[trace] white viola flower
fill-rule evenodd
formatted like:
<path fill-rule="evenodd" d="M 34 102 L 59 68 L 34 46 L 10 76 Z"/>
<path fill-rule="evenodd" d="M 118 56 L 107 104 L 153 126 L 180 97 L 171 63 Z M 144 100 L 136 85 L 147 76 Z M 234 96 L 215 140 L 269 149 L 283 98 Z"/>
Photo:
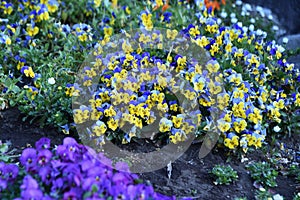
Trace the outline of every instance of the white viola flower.
<path fill-rule="evenodd" d="M 246 3 L 244 6 L 244 8 L 248 11 L 252 11 L 252 8 L 250 4 Z"/>
<path fill-rule="evenodd" d="M 252 23 L 249 27 L 249 29 L 251 32 L 254 31 L 254 25 Z"/>
<path fill-rule="evenodd" d="M 223 10 L 220 14 L 220 16 L 223 18 L 225 18 L 229 15 L 225 12 Z"/>
<path fill-rule="evenodd" d="M 48 78 L 48 82 L 50 85 L 54 85 L 56 81 L 55 80 L 52 76 L 51 78 Z"/>
<path fill-rule="evenodd" d="M 257 35 L 260 36 L 264 33 L 263 32 L 261 29 L 258 29 L 256 32 Z"/>
<path fill-rule="evenodd" d="M 263 10 L 264 9 L 260 6 L 256 6 L 256 11 L 258 12 L 262 12 Z"/>
<path fill-rule="evenodd" d="M 237 0 L 236 3 L 236 5 L 242 5 L 242 1 L 241 0 Z"/>
<path fill-rule="evenodd" d="M 231 23 L 235 23 L 239 20 L 236 18 L 232 18 L 231 21 Z"/>
<path fill-rule="evenodd" d="M 250 21 L 251 23 L 255 23 L 257 21 L 253 18 L 251 18 Z"/>
<path fill-rule="evenodd" d="M 282 53 L 286 50 L 285 49 L 283 46 L 279 45 L 278 46 L 278 50 L 281 54 Z"/>
<path fill-rule="evenodd" d="M 282 40 L 283 43 L 286 44 L 288 43 L 289 39 L 286 37 L 285 36 Z"/>
<path fill-rule="evenodd" d="M 275 126 L 273 129 L 274 131 L 278 133 L 279 131 L 280 133 L 281 128 L 279 126 Z"/>
<path fill-rule="evenodd" d="M 275 25 L 271 28 L 275 31 L 279 30 L 279 27 L 276 25 Z"/>
<path fill-rule="evenodd" d="M 279 194 L 277 194 L 273 196 L 273 200 L 283 200 L 284 198 Z"/>
<path fill-rule="evenodd" d="M 270 14 L 269 13 L 268 18 L 269 20 L 273 20 L 273 16 Z"/>

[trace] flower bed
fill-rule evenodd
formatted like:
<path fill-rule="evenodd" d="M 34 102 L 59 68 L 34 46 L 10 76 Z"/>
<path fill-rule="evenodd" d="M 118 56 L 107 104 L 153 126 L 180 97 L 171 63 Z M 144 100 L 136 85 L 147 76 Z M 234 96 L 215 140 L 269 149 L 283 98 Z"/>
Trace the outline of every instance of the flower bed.
<path fill-rule="evenodd" d="M 4 62 L 0 64 L 0 109 L 16 106 L 25 114 L 24 120 L 29 119 L 34 123 L 44 126 L 49 125 L 55 126 L 59 132 L 78 136 L 83 141 L 93 141 L 96 148 L 108 142 L 116 144 L 129 144 L 142 136 L 145 129 L 151 129 L 150 141 L 160 147 L 170 144 L 180 145 L 191 138 L 202 142 L 211 150 L 214 145 L 236 155 L 246 155 L 256 149 L 271 145 L 272 140 L 285 136 L 289 137 L 297 132 L 299 125 L 300 92 L 299 88 L 300 74 L 293 64 L 286 61 L 288 54 L 283 47 L 272 40 L 276 35 L 268 35 L 270 28 L 263 30 L 265 23 L 260 24 L 257 29 L 247 21 L 249 6 L 240 8 L 244 14 L 231 16 L 230 21 L 224 13 L 235 9 L 242 2 L 208 1 L 110 1 L 106 0 L 72 1 L 47 1 L 20 1 L 12 3 L 1 1 L 0 8 L 0 45 L 2 49 L 0 57 Z M 2 190 L 12 187 L 15 193 L 4 193 L 3 197 L 8 198 L 17 197 L 26 198 L 34 194 L 46 198 L 78 198 L 118 198 L 133 199 L 140 198 L 164 198 L 154 191 L 152 187 L 144 184 L 135 184 L 137 177 L 129 173 L 117 172 L 103 165 L 87 151 L 87 147 L 78 144 L 69 137 L 62 145 L 50 152 L 48 140 L 43 139 L 48 148 L 42 148 L 38 141 L 35 149 L 25 149 L 20 159 L 23 169 L 11 164 L 0 163 L 3 170 L 1 182 Z M 100 174 L 95 173 L 95 167 L 87 168 L 87 163 L 99 167 Z M 105 176 L 94 182 L 90 177 Z M 206 54 L 205 60 L 200 56 Z"/>

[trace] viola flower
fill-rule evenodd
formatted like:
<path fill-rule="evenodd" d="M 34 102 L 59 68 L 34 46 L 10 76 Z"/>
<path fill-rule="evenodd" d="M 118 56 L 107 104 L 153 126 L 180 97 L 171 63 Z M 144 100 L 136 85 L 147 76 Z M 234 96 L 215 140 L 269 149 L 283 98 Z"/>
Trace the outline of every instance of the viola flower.
<path fill-rule="evenodd" d="M 239 133 L 245 130 L 247 126 L 247 124 L 246 120 L 239 118 L 237 119 L 235 119 L 233 123 L 233 127 L 236 132 Z"/>
<path fill-rule="evenodd" d="M 3 6 L 0 7 L 1 8 L 4 10 L 4 14 L 10 15 L 13 11 L 13 4 L 11 3 L 7 3 L 6 1 L 2 1 L 4 2 L 1 2 Z"/>
<path fill-rule="evenodd" d="M 38 89 L 32 86 L 28 86 L 26 85 L 25 84 L 24 89 L 26 89 L 27 92 L 28 90 L 27 97 L 30 97 L 31 100 L 34 100 L 39 91 Z"/>
<path fill-rule="evenodd" d="M 227 122 L 223 119 L 220 119 L 217 121 L 218 125 L 218 129 L 223 133 L 224 133 L 230 130 L 231 126 L 231 123 Z"/>
<path fill-rule="evenodd" d="M 80 24 L 76 24 L 72 26 L 72 28 L 75 32 L 75 34 L 81 42 L 92 41 L 92 35 L 93 37 L 92 30 L 92 29 L 90 25 L 81 23 Z"/>
<path fill-rule="evenodd" d="M 104 122 L 98 120 L 94 126 L 92 126 L 92 131 L 97 137 L 101 136 L 106 132 L 107 128 Z"/>
<path fill-rule="evenodd" d="M 39 173 L 38 173 L 43 183 L 47 184 L 45 185 L 50 185 L 52 183 L 54 176 L 53 178 L 53 173 L 51 167 L 49 166 L 43 166 L 45 167 L 41 167 L 39 170 Z"/>
<path fill-rule="evenodd" d="M 50 151 L 47 149 L 43 149 L 39 151 L 37 157 L 37 163 L 42 166 L 43 166 L 50 162 L 50 161 L 52 157 L 52 155 L 51 151 Z"/>
<path fill-rule="evenodd" d="M 3 35 L 5 34 L 0 33 L 0 43 L 2 44 L 11 45 L 11 40 L 9 36 L 7 35 Z"/>
<path fill-rule="evenodd" d="M 59 6 L 59 3 L 55 0 L 49 0 L 48 3 L 49 4 L 46 4 L 48 11 L 48 12 L 53 13 L 57 11 Z"/>
<path fill-rule="evenodd" d="M 32 68 L 28 66 L 23 66 L 21 69 L 21 73 L 25 74 L 26 77 L 34 78 L 35 76 L 35 74 Z"/>
<path fill-rule="evenodd" d="M 142 11 L 140 15 L 141 20 L 143 25 L 144 25 L 145 29 L 149 31 L 152 30 L 153 26 L 152 20 L 151 17 L 152 19 L 152 14 L 146 11 Z"/>
<path fill-rule="evenodd" d="M 168 118 L 163 118 L 160 120 L 159 127 L 159 131 L 162 132 L 166 132 L 171 131 L 171 129 L 173 125 L 172 121 L 167 119 Z"/>
<path fill-rule="evenodd" d="M 71 188 L 70 190 L 64 193 L 63 198 L 64 200 L 71 199 L 80 199 L 80 198 L 82 194 L 82 190 L 78 188 Z"/>
<path fill-rule="evenodd" d="M 43 194 L 41 190 L 39 188 L 37 181 L 30 176 L 31 175 L 26 175 L 24 179 L 23 178 L 23 183 L 20 188 L 21 188 L 21 197 L 24 199 L 41 199 L 43 198 Z"/>
<path fill-rule="evenodd" d="M 173 144 L 176 144 L 180 142 L 185 141 L 186 138 L 183 131 L 184 130 L 173 128 L 171 130 L 171 135 L 169 136 L 170 140 Z"/>
<path fill-rule="evenodd" d="M 170 23 L 171 21 L 172 13 L 167 11 L 166 13 L 165 11 L 161 17 L 162 22 Z"/>
<path fill-rule="evenodd" d="M 293 96 L 294 104 L 299 107 L 300 107 L 300 93 L 295 94 L 293 95 L 294 97 Z"/>
<path fill-rule="evenodd" d="M 45 137 L 42 137 L 42 138 L 38 140 L 35 144 L 36 149 L 39 151 L 45 149 L 49 149 L 50 147 L 50 139 Z"/>
<path fill-rule="evenodd" d="M 13 164 L 8 164 L 6 167 L 5 173 L 7 174 L 7 180 L 10 181 L 14 181 L 18 175 L 19 170 L 17 165 Z"/>
<path fill-rule="evenodd" d="M 49 20 L 50 16 L 49 17 L 48 7 L 44 4 L 40 4 L 40 5 L 36 7 L 37 16 L 36 17 L 37 22 L 44 21 L 45 21 Z"/>
<path fill-rule="evenodd" d="M 35 27 L 35 24 L 27 24 L 27 26 L 26 31 L 29 36 L 32 37 L 38 34 L 39 33 L 39 29 L 36 25 Z"/>
<path fill-rule="evenodd" d="M 79 96 L 80 94 L 80 90 L 81 90 L 78 85 L 79 84 L 74 83 L 76 84 L 71 84 L 69 83 L 66 85 L 65 94 L 70 97 L 75 96 Z"/>
<path fill-rule="evenodd" d="M 24 150 L 21 155 L 20 160 L 21 163 L 24 167 L 25 165 L 26 171 L 34 171 L 36 167 L 37 159 L 37 153 L 35 149 L 31 148 L 28 148 Z"/>
<path fill-rule="evenodd" d="M 15 24 L 8 25 L 10 24 L 6 25 L 6 27 L 8 31 L 10 36 L 14 35 L 16 33 L 16 29 L 18 26 L 18 24 L 14 23 Z"/>
<path fill-rule="evenodd" d="M 79 153 L 80 147 L 76 141 L 75 139 L 71 138 L 65 138 L 63 142 L 63 145 L 59 145 L 57 148 L 57 153 L 63 161 L 67 162 L 70 161 L 75 161 L 78 155 L 79 157 L 80 155 Z"/>
<path fill-rule="evenodd" d="M 236 135 L 232 133 L 229 133 L 224 141 L 224 145 L 230 149 L 235 149 L 239 144 L 239 137 Z"/>

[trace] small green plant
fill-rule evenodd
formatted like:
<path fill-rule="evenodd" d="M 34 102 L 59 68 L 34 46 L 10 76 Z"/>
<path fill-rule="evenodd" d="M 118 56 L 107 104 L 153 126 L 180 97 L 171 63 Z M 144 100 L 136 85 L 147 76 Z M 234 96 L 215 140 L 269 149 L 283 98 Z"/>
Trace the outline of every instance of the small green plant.
<path fill-rule="evenodd" d="M 9 148 L 11 144 L 9 141 L 4 143 L 0 140 L 0 162 L 5 162 L 7 163 L 12 161 L 12 158 L 17 157 L 20 155 L 14 155 L 14 150 L 10 150 L 10 148 Z"/>
<path fill-rule="evenodd" d="M 247 165 L 247 168 L 250 172 L 251 177 L 256 181 L 266 186 L 272 187 L 276 187 L 277 186 L 276 179 L 278 172 L 273 168 L 272 168 L 270 164 L 266 162 L 256 162 L 258 163 L 254 163 Z"/>
<path fill-rule="evenodd" d="M 0 72 L 0 110 L 2 110 L 8 107 L 9 105 L 12 106 L 16 105 L 16 103 L 19 99 L 17 98 L 19 93 L 21 93 L 21 89 L 17 86 L 17 82 L 20 80 L 15 78 L 14 79 L 13 75 L 5 76 L 2 72 L 1 74 L 1 69 Z"/>
<path fill-rule="evenodd" d="M 247 200 L 247 198 L 245 197 L 238 197 L 233 200 Z"/>
<path fill-rule="evenodd" d="M 263 188 L 261 188 L 255 192 L 255 199 L 258 200 L 270 200 L 268 199 L 272 200 L 272 194 L 267 190 Z"/>
<path fill-rule="evenodd" d="M 228 185 L 232 182 L 237 180 L 238 179 L 238 175 L 236 171 L 230 166 L 220 165 L 216 165 L 212 170 L 211 174 L 212 173 L 216 178 L 216 181 L 214 182 L 216 185 L 219 184 L 224 184 Z"/>
<path fill-rule="evenodd" d="M 295 177 L 296 181 L 299 182 L 300 182 L 300 169 L 298 165 L 293 164 L 293 165 L 290 166 L 289 171 L 289 175 Z"/>
<path fill-rule="evenodd" d="M 300 193 L 299 193 L 295 194 L 295 195 L 293 199 L 294 200 L 300 200 Z"/>

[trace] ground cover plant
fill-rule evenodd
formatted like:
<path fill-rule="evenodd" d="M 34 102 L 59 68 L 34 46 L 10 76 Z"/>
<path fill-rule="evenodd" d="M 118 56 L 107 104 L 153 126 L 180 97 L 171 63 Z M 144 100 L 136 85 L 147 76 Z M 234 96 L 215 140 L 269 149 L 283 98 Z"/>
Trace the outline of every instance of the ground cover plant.
<path fill-rule="evenodd" d="M 116 169 L 122 169 L 123 173 L 113 170 L 111 161 L 102 155 L 93 155 L 94 152 L 79 144 L 72 138 L 64 138 L 63 144 L 59 145 L 54 149 L 50 149 L 50 139 L 46 138 L 42 138 L 36 142 L 35 148 L 28 148 L 23 151 L 20 158 L 20 166 L 13 164 L 7 164 L 0 161 L 0 167 L 1 199 L 175 199 L 171 197 L 166 197 L 155 192 L 152 187 L 141 183 L 137 175 L 131 174 L 126 163 L 116 163 Z"/>
<path fill-rule="evenodd" d="M 215 184 L 229 184 L 234 181 L 237 180 L 238 176 L 236 171 L 233 170 L 231 166 L 226 166 L 216 165 L 212 170 L 212 172 L 211 172 L 216 178 Z"/>
<path fill-rule="evenodd" d="M 192 137 L 195 143 L 199 142 L 212 148 L 216 142 L 216 150 L 241 160 L 256 154 L 257 150 L 271 152 L 270 158 L 278 159 L 272 149 L 277 144 L 276 151 L 285 156 L 294 155 L 287 164 L 282 164 L 282 159 L 267 160 L 266 166 L 260 162 L 249 164 L 248 169 L 252 177 L 265 187 L 275 187 L 274 176 L 282 169 L 276 168 L 273 173 L 269 169 L 269 163 L 275 166 L 279 163 L 285 168 L 290 168 L 288 174 L 299 182 L 299 157 L 297 144 L 293 146 L 294 153 L 283 151 L 283 144 L 278 145 L 279 141 L 298 137 L 300 125 L 299 115 L 300 99 L 300 73 L 293 63 L 286 61 L 290 53 L 274 40 L 279 35 L 273 34 L 277 25 L 270 13 L 261 21 L 263 10 L 238 1 L 161 1 L 119 1 L 115 0 L 61 1 L 50 0 L 32 1 L 1 1 L 0 6 L 0 59 L 4 61 L 0 63 L 0 111 L 12 107 L 17 107 L 23 114 L 20 120 L 44 127 L 52 126 L 58 133 L 74 137 L 79 141 L 90 140 L 98 147 L 110 141 L 129 150 L 131 145 L 145 145 L 150 144 L 159 149 L 169 144 L 179 145 Z M 151 185 L 135 183 L 137 176 L 127 173 L 123 174 L 104 167 L 113 176 L 102 179 L 113 180 L 95 186 L 89 185 L 85 187 L 85 183 L 90 181 L 89 172 L 81 162 L 85 161 L 100 165 L 98 161 L 92 159 L 89 153 L 85 154 L 87 148 L 68 137 L 64 143 L 51 150 L 38 146 L 34 149 L 24 150 L 20 158 L 20 166 L 9 163 L 16 162 L 14 152 L 9 150 L 6 145 L 1 143 L 1 166 L 3 170 L 0 187 L 3 198 L 26 198 L 34 193 L 47 198 L 69 198 L 63 195 L 70 195 L 75 198 L 117 198 L 129 199 L 144 198 L 170 198 L 155 192 Z M 218 175 L 217 183 L 228 184 L 235 179 L 236 175 L 231 169 L 226 175 L 218 173 L 223 167 L 214 167 L 213 174 Z M 27 153 L 34 155 L 36 150 L 46 153 L 40 158 L 39 152 L 34 159 L 44 163 L 30 166 L 24 159 Z M 147 126 L 152 127 L 150 131 L 157 130 L 145 143 L 139 139 Z M 67 146 L 70 151 L 80 151 L 78 158 L 71 153 L 68 161 L 59 151 Z M 257 198 L 274 197 L 273 193 L 258 187 Z M 65 170 L 73 170 L 65 165 L 78 167 L 82 170 L 75 174 L 64 175 Z M 199 62 L 196 57 L 207 52 L 207 57 Z M 120 186 L 118 177 L 124 178 L 128 183 Z M 55 188 L 59 181 L 65 181 L 69 184 Z M 2 192 L 11 187 L 15 193 Z M 189 50 L 182 48 L 183 40 L 188 46 Z M 170 180 L 172 168 L 168 165 Z M 182 99 L 186 99 L 188 103 L 182 103 Z M 114 172 L 118 181 L 114 182 Z M 72 175 L 77 180 L 69 180 Z M 150 150 L 139 148 L 143 152 Z M 114 191 L 117 186 L 122 189 Z M 142 191 L 133 196 L 137 190 Z M 226 176 L 232 173 L 231 179 Z M 196 190 L 189 193 L 197 194 Z M 38 172 L 35 177 L 32 172 Z"/>

